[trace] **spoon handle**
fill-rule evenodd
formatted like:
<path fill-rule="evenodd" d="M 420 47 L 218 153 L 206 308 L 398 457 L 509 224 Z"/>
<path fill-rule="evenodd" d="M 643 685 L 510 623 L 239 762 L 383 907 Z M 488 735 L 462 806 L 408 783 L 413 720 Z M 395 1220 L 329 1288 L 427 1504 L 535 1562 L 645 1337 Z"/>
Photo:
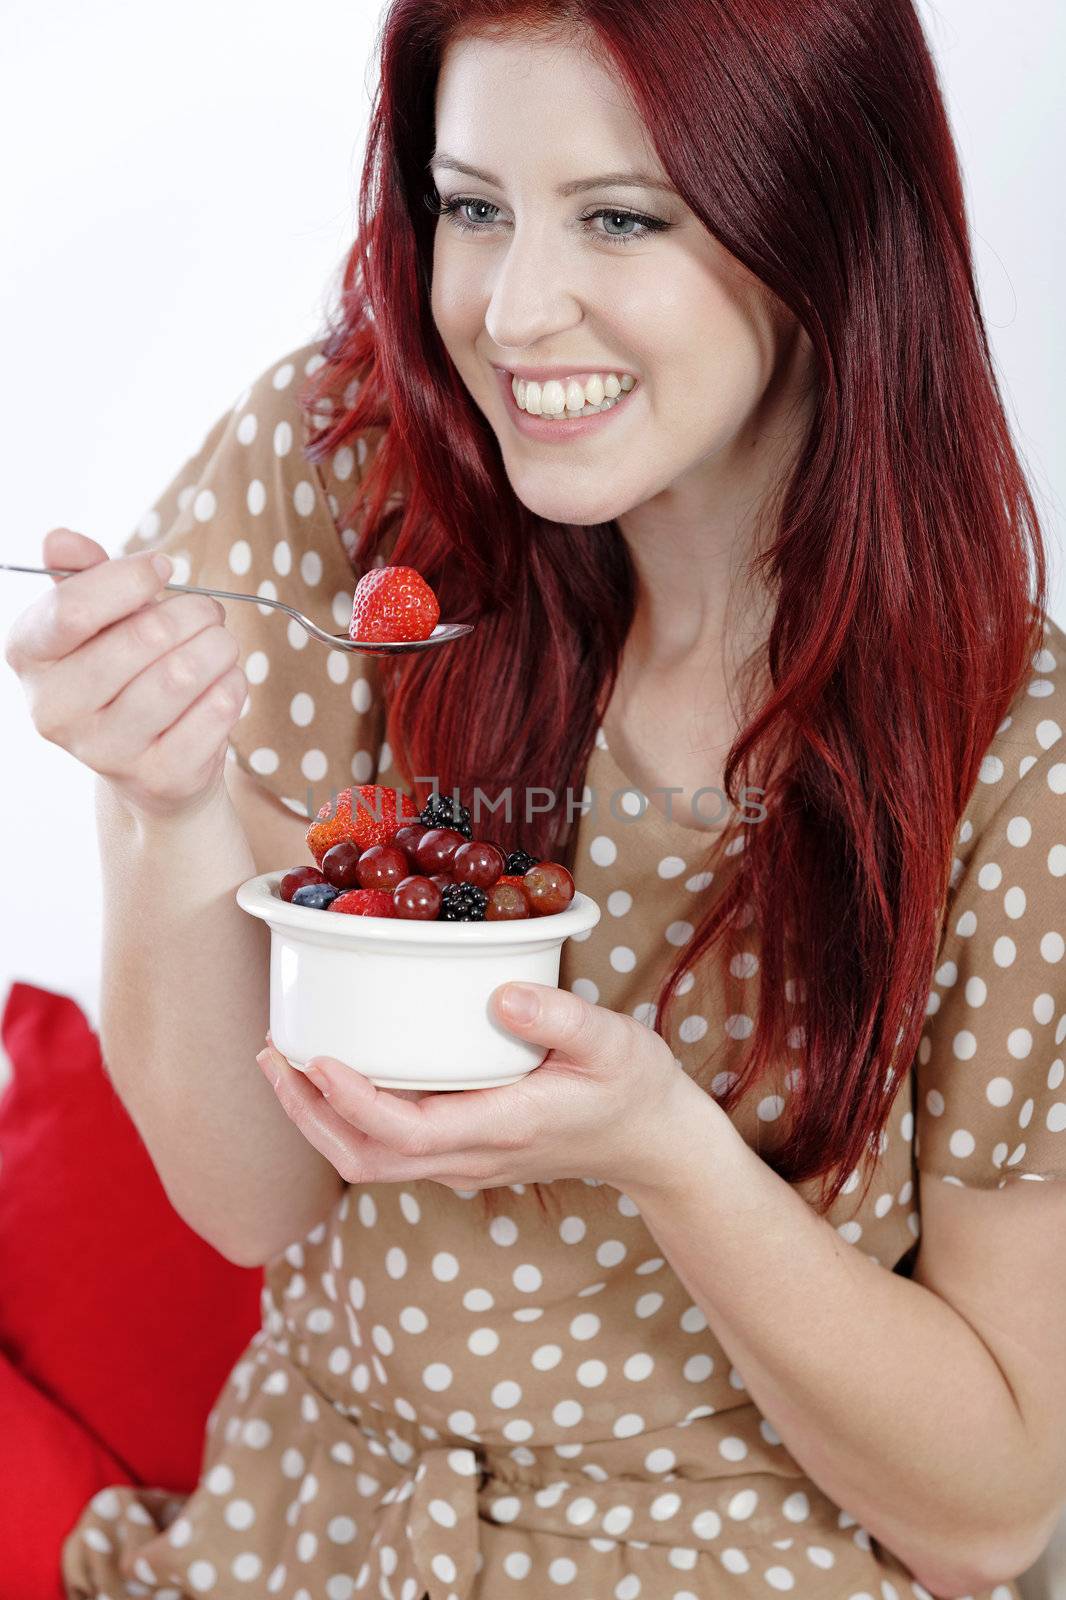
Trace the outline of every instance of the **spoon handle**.
<path fill-rule="evenodd" d="M 22 566 L 5 563 L 0 563 L 0 570 L 14 571 L 55 576 L 74 576 L 77 569 L 60 569 L 29 566 Z"/>
<path fill-rule="evenodd" d="M 202 594 L 225 599 L 250 601 L 257 604 L 274 606 L 298 617 L 299 613 L 283 602 L 263 596 L 169 582 L 162 587 L 178 592 Z M 23 572 L 58 577 L 73 576 L 84 569 L 63 569 L 13 565 L 6 563 L 0 563 L 0 570 Z"/>

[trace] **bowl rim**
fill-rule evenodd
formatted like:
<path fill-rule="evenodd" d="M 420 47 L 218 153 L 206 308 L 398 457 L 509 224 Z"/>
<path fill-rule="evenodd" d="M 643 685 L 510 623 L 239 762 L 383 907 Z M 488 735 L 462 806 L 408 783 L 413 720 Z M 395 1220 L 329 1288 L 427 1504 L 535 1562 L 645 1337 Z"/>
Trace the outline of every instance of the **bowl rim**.
<path fill-rule="evenodd" d="M 326 922 L 323 911 L 286 902 L 272 892 L 291 867 L 254 876 L 241 884 L 236 891 L 237 904 L 245 911 L 264 920 L 274 927 L 357 943 L 379 941 L 425 946 L 455 947 L 467 944 L 483 949 L 539 941 L 556 942 L 593 928 L 601 919 L 601 908 L 591 897 L 576 890 L 571 904 L 562 912 L 498 922 L 467 922 L 445 923 L 412 919 L 334 915 Z"/>

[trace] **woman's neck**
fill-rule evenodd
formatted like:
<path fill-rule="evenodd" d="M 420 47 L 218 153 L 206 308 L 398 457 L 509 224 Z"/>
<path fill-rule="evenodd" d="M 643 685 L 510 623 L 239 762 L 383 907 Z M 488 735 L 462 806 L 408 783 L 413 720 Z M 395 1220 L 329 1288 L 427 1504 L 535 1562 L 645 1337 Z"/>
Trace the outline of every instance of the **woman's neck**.
<path fill-rule="evenodd" d="M 796 336 L 746 425 L 730 443 L 695 464 L 685 475 L 616 520 L 637 572 L 637 603 L 625 651 L 635 669 L 664 676 L 699 674 L 716 662 L 728 681 L 768 635 L 773 601 L 751 564 L 765 531 L 775 528 L 781 498 L 808 433 L 815 403 L 804 342 Z"/>

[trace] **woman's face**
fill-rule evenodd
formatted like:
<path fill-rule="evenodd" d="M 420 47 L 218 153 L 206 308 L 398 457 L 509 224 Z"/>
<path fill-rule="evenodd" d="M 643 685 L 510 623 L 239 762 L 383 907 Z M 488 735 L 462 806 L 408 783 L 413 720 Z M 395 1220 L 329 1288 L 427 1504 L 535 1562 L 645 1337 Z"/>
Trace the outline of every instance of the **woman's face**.
<path fill-rule="evenodd" d="M 697 516 L 714 503 L 733 465 L 743 475 L 765 419 L 767 396 L 798 331 L 793 318 L 705 229 L 673 189 L 618 81 L 578 44 L 534 37 L 478 37 L 454 41 L 445 52 L 437 93 L 437 153 L 429 169 L 441 201 L 464 198 L 457 218 L 442 215 L 436 224 L 431 308 L 439 334 L 472 397 L 494 430 L 512 489 L 529 510 L 550 520 L 586 525 L 608 521 L 663 494 L 674 511 L 689 506 Z M 580 435 L 533 438 L 521 432 L 507 368 L 524 365 L 571 367 L 583 373 L 628 374 L 636 381 L 619 406 Z M 639 173 L 667 187 L 598 182 L 566 196 L 559 188 L 599 174 Z M 438 157 L 444 153 L 499 180 L 493 183 L 449 168 Z M 651 229 L 619 212 L 667 225 Z"/>

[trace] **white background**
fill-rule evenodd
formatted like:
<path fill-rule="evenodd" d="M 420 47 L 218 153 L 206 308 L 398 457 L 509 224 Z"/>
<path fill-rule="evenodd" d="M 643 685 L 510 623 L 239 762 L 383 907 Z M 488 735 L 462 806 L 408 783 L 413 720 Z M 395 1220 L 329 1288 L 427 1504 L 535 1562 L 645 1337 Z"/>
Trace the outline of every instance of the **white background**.
<path fill-rule="evenodd" d="M 113 552 L 216 419 L 271 360 L 320 332 L 323 301 L 354 232 L 356 193 L 372 84 L 378 7 L 320 0 L 296 9 L 277 0 L 186 0 L 180 8 L 101 0 L 88 7 L 69 0 L 1 0 L 4 48 L 0 72 L 0 139 L 4 175 L 0 213 L 3 493 L 0 560 L 40 565 L 42 534 L 60 523 L 87 532 Z M 1057 0 L 943 0 L 921 8 L 940 67 L 966 176 L 983 302 L 1018 444 L 1030 470 L 1055 560 L 1053 615 L 1066 626 L 1066 595 L 1060 551 L 1064 491 L 1061 264 L 1066 246 L 1059 152 L 1066 144 L 1066 108 L 1058 91 L 1066 29 Z M 0 661 L 4 783 L 0 789 L 0 1005 L 13 977 L 74 994 L 97 1021 L 99 897 L 90 774 L 36 734 L 15 675 Z M 51 580 L 0 572 L 0 634 Z"/>

